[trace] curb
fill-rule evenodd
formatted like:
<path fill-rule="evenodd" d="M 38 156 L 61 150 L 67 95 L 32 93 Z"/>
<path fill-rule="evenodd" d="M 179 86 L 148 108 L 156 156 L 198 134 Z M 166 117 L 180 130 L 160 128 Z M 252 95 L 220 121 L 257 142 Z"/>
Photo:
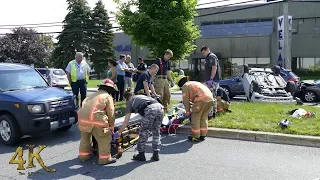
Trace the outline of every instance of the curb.
<path fill-rule="evenodd" d="M 320 137 L 313 136 L 295 135 L 277 133 L 273 133 L 257 131 L 236 130 L 236 129 L 213 128 L 209 128 L 208 130 L 207 137 L 221 138 L 238 140 L 251 141 L 268 143 L 283 144 L 301 146 L 316 147 L 320 147 Z M 178 132 L 184 134 L 190 134 L 191 132 L 191 126 L 189 125 L 183 125 L 177 129 Z"/>

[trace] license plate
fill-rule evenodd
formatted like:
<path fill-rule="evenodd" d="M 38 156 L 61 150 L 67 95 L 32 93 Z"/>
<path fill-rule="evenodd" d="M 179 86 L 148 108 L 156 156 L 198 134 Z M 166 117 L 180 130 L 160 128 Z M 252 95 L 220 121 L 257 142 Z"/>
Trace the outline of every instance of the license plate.
<path fill-rule="evenodd" d="M 69 124 L 69 119 L 65 119 L 63 120 L 59 120 L 59 127 L 64 126 Z"/>

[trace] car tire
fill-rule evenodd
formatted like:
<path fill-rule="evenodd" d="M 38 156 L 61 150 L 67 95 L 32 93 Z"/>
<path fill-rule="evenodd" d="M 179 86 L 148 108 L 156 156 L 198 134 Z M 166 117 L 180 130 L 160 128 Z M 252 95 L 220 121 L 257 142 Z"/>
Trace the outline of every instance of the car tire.
<path fill-rule="evenodd" d="M 303 101 L 308 102 L 314 102 L 318 100 L 317 94 L 315 92 L 311 91 L 305 91 L 302 95 L 302 97 Z"/>
<path fill-rule="evenodd" d="M 223 88 L 224 90 L 228 95 L 230 98 L 232 95 L 229 87 L 225 86 L 221 86 L 222 90 Z"/>
<path fill-rule="evenodd" d="M 19 142 L 21 138 L 21 134 L 20 129 L 14 117 L 8 114 L 5 114 L 0 116 L 0 142 L 5 145 L 11 146 L 15 145 Z M 9 128 L 7 130 L 3 129 L 5 128 Z"/>
<path fill-rule="evenodd" d="M 289 81 L 288 80 L 286 87 L 285 88 L 286 92 L 291 93 L 292 97 L 293 95 L 294 97 L 297 90 L 296 86 L 293 82 Z"/>
<path fill-rule="evenodd" d="M 72 124 L 67 126 L 59 128 L 58 127 L 58 131 L 68 131 L 72 126 Z"/>
<path fill-rule="evenodd" d="M 275 74 L 276 75 L 280 75 L 281 70 L 280 66 L 274 66 L 273 71 Z"/>

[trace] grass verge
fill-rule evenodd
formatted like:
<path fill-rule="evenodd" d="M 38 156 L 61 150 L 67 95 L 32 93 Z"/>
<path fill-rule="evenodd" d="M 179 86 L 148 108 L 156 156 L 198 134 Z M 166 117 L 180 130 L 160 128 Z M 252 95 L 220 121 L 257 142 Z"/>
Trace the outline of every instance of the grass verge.
<path fill-rule="evenodd" d="M 115 110 L 119 110 L 123 113 L 121 114 L 117 114 L 115 115 L 117 119 L 118 118 L 119 118 L 125 115 L 125 109 L 126 105 L 125 102 L 116 102 L 115 109 Z M 169 109 L 174 105 L 175 105 L 180 102 L 176 100 L 171 100 L 169 107 Z"/>
<path fill-rule="evenodd" d="M 295 105 L 275 104 L 258 103 L 242 102 L 235 102 L 231 104 L 232 113 L 226 113 L 218 115 L 216 118 L 209 121 L 209 127 L 213 127 L 235 129 L 249 130 L 258 131 L 273 132 L 290 134 L 309 135 L 316 136 L 320 136 L 320 121 L 318 117 L 310 118 L 306 118 L 296 119 L 291 117 L 287 112 L 293 110 L 297 108 L 302 108 L 309 112 L 318 112 L 320 107 L 310 106 L 299 106 Z M 287 129 L 282 130 L 277 124 L 281 119 L 287 119 L 292 122 Z"/>

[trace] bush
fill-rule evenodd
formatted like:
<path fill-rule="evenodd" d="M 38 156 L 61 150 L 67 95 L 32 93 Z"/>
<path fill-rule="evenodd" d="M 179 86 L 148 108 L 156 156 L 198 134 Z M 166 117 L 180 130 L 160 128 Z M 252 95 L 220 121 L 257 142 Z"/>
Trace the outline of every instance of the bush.
<path fill-rule="evenodd" d="M 173 81 L 175 81 L 175 79 L 179 76 L 179 72 L 177 71 L 171 71 L 171 76 Z"/>
<path fill-rule="evenodd" d="M 302 69 L 298 69 L 300 70 L 296 70 L 293 72 L 299 76 L 319 76 L 320 74 L 320 70 L 316 70 Z"/>

